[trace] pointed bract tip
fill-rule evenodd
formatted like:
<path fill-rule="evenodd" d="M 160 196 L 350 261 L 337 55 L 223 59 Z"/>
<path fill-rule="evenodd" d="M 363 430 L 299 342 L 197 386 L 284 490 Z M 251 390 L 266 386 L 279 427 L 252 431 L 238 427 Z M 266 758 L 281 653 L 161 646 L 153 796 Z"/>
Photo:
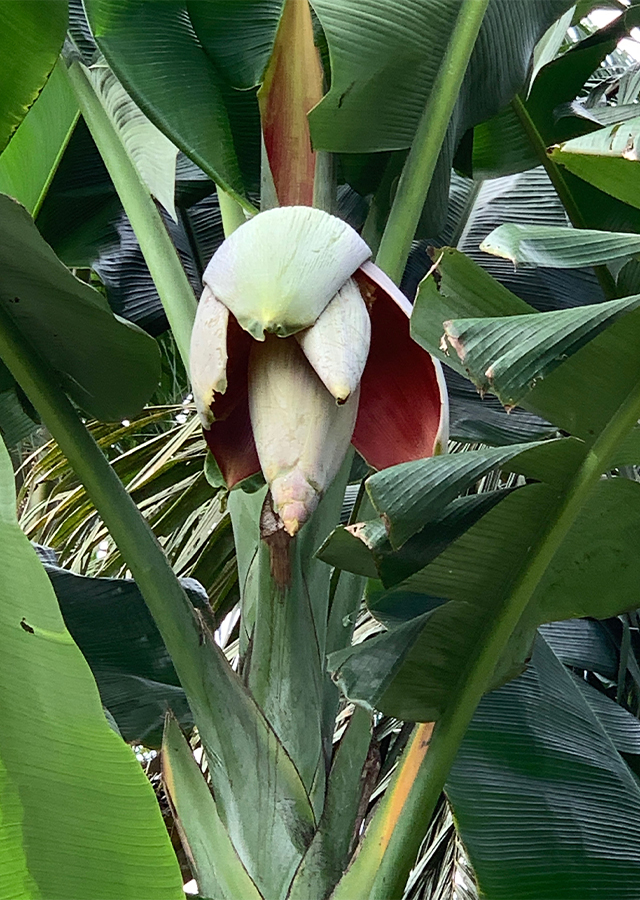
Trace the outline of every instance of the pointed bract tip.
<path fill-rule="evenodd" d="M 368 310 L 357 282 L 350 277 L 332 299 L 312 326 L 295 336 L 314 370 L 339 405 L 344 404 L 357 388 L 366 364 L 371 341 L 371 324 Z"/>
<path fill-rule="evenodd" d="M 307 519 L 309 514 L 304 507 L 305 506 L 297 501 L 287 505 L 281 510 L 280 515 L 285 530 L 292 538 L 296 535 L 302 525 Z"/>

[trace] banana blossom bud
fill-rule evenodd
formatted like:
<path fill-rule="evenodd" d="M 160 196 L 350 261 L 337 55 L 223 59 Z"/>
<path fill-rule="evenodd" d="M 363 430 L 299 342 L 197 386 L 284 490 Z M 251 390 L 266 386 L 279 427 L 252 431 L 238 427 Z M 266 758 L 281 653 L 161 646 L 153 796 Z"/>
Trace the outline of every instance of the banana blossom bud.
<path fill-rule="evenodd" d="M 204 274 L 204 287 L 193 331 L 191 349 L 191 376 L 195 401 L 207 441 L 230 488 L 261 469 L 272 493 L 273 508 L 292 537 L 309 517 L 339 469 L 351 441 L 372 467 L 380 468 L 444 451 L 447 438 L 447 397 L 440 364 L 410 339 L 408 317 L 412 307 L 388 277 L 369 260 L 370 250 L 350 225 L 322 211 L 308 207 L 282 207 L 259 214 L 232 234 L 214 254 Z"/>

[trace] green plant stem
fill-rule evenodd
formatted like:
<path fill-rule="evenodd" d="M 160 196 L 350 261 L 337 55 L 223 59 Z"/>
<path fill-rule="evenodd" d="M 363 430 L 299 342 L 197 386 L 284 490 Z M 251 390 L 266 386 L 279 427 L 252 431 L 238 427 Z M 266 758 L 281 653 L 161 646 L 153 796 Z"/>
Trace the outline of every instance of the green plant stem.
<path fill-rule="evenodd" d="M 197 301 L 178 255 L 153 198 L 128 154 L 111 120 L 98 97 L 84 68 L 80 63 L 74 61 L 68 69 L 68 76 L 77 98 L 80 109 L 107 169 L 133 228 L 166 313 L 182 359 L 188 372 L 190 337 L 197 306 Z"/>
<path fill-rule="evenodd" d="M 221 216 L 225 238 L 248 220 L 240 204 L 220 187 L 216 186 L 217 195 Z"/>
<path fill-rule="evenodd" d="M 559 166 L 548 155 L 546 146 L 520 95 L 516 95 L 512 102 L 512 107 L 520 121 L 534 151 L 545 170 L 559 197 L 573 226 L 579 229 L 586 229 L 586 223 L 582 213 Z M 593 268 L 606 299 L 615 299 L 618 295 L 615 280 L 606 266 L 600 265 Z"/>
<path fill-rule="evenodd" d="M 362 228 L 361 235 L 372 251 L 373 255 L 377 256 L 384 231 L 391 209 L 394 197 L 406 160 L 407 155 L 400 150 L 391 154 L 379 184 L 371 200 L 366 219 Z"/>
<path fill-rule="evenodd" d="M 550 563 L 579 514 L 592 489 L 610 465 L 620 441 L 640 418 L 640 381 L 629 394 L 595 442 L 566 490 L 559 496 L 556 508 L 550 512 L 549 524 L 532 551 L 501 611 L 486 627 L 442 717 L 436 724 L 429 744 L 424 740 L 419 727 L 399 766 L 393 781 L 365 836 L 360 852 L 333 895 L 333 900 L 347 900 L 355 895 L 372 900 L 393 900 L 400 897 L 452 764 L 480 700 L 489 687 L 495 666 Z"/>
<path fill-rule="evenodd" d="M 199 627 L 191 604 L 151 530 L 108 461 L 83 424 L 74 408 L 58 384 L 57 375 L 40 359 L 0 303 L 0 356 L 40 415 L 86 489 L 131 571 L 158 626 L 185 690 L 198 689 L 192 662 L 199 643 Z"/>
<path fill-rule="evenodd" d="M 418 126 L 398 187 L 376 259 L 377 263 L 397 284 L 402 276 L 448 126 L 489 0 L 462 0 L 459 13 L 445 54 Z"/>

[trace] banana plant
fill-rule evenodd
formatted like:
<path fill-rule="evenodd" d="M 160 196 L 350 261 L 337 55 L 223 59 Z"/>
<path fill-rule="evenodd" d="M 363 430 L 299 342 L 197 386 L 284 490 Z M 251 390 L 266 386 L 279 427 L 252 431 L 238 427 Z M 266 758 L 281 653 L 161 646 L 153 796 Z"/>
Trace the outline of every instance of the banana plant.
<path fill-rule="evenodd" d="M 43 297 L 9 253 L 0 311 L 0 352 L 11 389 L 25 393 L 84 486 L 64 484 L 63 510 L 88 497 L 100 518 L 91 541 L 108 531 L 137 585 L 128 584 L 130 616 L 145 602 L 144 637 L 167 662 L 160 696 L 169 706 L 162 748 L 164 787 L 202 896 L 226 898 L 394 898 L 416 889 L 410 874 L 445 789 L 483 892 L 507 900 L 526 895 L 517 865 L 506 877 L 492 862 L 500 842 L 527 856 L 532 813 L 521 797 L 536 789 L 550 802 L 555 782 L 543 765 L 559 766 L 551 731 L 559 728 L 577 763 L 562 767 L 568 806 L 591 790 L 579 852 L 568 829 L 551 828 L 560 841 L 553 865 L 540 853 L 536 897 L 583 896 L 594 882 L 610 897 L 630 896 L 637 879 L 633 840 L 597 828 L 611 814 L 596 792 L 626 797 L 622 815 L 632 821 L 640 802 L 627 760 L 639 749 L 635 728 L 603 690 L 586 696 L 555 653 L 552 623 L 581 617 L 610 618 L 634 608 L 637 565 L 632 538 L 640 511 L 637 484 L 619 473 L 638 462 L 637 295 L 540 313 L 454 248 L 438 250 L 413 310 L 398 288 L 413 241 L 443 221 L 453 157 L 465 133 L 492 119 L 508 102 L 529 125 L 535 108 L 516 95 L 524 89 L 536 43 L 551 26 L 537 58 L 536 78 L 559 78 L 553 57 L 571 16 L 565 0 L 513 4 L 502 0 L 394 1 L 364 15 L 357 0 L 253 0 L 240 4 L 179 0 L 85 0 L 88 24 L 72 2 L 69 39 L 48 88 L 63 82 L 68 115 L 58 135 L 60 154 L 43 159 L 42 180 L 22 195 L 47 234 L 47 190 L 75 137 L 69 134 L 78 110 L 107 170 L 110 195 L 107 218 L 126 215 L 153 280 L 191 383 L 209 454 L 202 475 L 178 467 L 205 455 L 193 419 L 174 431 L 172 450 L 159 450 L 153 439 L 109 462 L 74 408 L 103 419 L 132 415 L 151 393 L 160 362 L 150 337 L 112 316 L 101 294 L 68 279 L 23 209 L 5 200 L 6 233 L 38 267 L 56 302 L 46 314 L 69 341 L 47 340 L 38 311 Z M 227 504 L 235 542 L 240 606 L 236 652 L 225 654 L 214 634 L 221 603 L 193 602 L 157 541 L 198 497 L 217 503 L 216 528 Z M 534 440 L 446 453 L 448 415 L 443 363 L 512 409 L 518 403 L 541 424 Z M 209 259 L 199 260 L 204 286 L 199 303 L 175 240 L 194 231 L 173 201 L 177 147 L 213 181 L 226 238 Z M 490 818 L 499 763 L 487 732 L 508 733 L 515 720 L 544 774 L 525 783 L 515 776 L 527 743 L 509 742 L 508 786 L 525 810 L 511 829 Z M 180 510 L 144 502 L 158 472 L 176 488 L 169 465 L 193 479 Z M 338 216 L 338 181 L 369 195 L 362 235 Z M 92 636 L 77 630 L 105 699 L 114 682 L 104 670 L 104 651 L 114 635 Z M 595 265 L 607 297 L 613 281 L 601 240 L 589 233 L 578 246 L 581 263 Z M 65 586 L 63 574 L 48 567 L 63 610 L 73 619 L 69 596 L 109 586 Z M 196 725 L 203 756 L 199 765 L 181 728 Z M 529 160 L 540 161 L 540 133 L 525 126 Z M 476 805 L 493 825 L 489 851 L 473 811 Z M 135 633 L 122 635 L 121 660 L 134 657 Z M 571 844 L 579 873 L 560 881 Z M 583 74 L 586 45 L 563 63 Z M 108 364 L 118 374 L 117 393 L 106 390 Z M 141 725 L 118 710 L 132 737 Z M 29 302 L 13 309 L 16 283 Z M 625 255 L 615 234 L 605 246 Z M 108 449 L 109 430 L 92 427 Z M 17 176 L 9 156 L 5 184 Z M 31 526 L 46 532 L 46 514 Z M 609 46 L 600 35 L 594 57 Z"/>

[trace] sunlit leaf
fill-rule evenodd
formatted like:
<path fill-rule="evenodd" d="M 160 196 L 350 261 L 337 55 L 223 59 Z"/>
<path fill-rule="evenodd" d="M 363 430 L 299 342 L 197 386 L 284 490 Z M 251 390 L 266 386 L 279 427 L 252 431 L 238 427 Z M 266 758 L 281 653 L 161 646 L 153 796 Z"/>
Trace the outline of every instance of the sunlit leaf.
<path fill-rule="evenodd" d="M 27 114 L 9 144 L 0 157 L 0 192 L 10 195 L 22 203 L 35 218 L 38 212 L 76 123 L 78 115 L 77 103 L 65 76 L 64 63 L 59 62 L 54 69 L 42 92 Z M 25 159 L 30 160 L 25 166 Z"/>
<path fill-rule="evenodd" d="M 0 510 L 1 554 L 0 579 L 3 601 L 0 612 L 4 663 L 0 669 L 0 702 L 3 722 L 0 737 L 0 781 L 3 799 L 0 850 L 0 896 L 8 898 L 59 897 L 80 900 L 90 897 L 118 900 L 148 896 L 178 900 L 182 895 L 182 881 L 152 789 L 132 752 L 108 725 L 89 667 L 65 626 L 52 589 L 31 545 L 17 526 L 11 462 L 2 444 L 0 448 Z"/>
<path fill-rule="evenodd" d="M 0 56 L 2 63 L 0 74 L 0 151 L 4 148 L 31 106 L 37 98 L 57 60 L 64 38 L 67 25 L 67 0 L 12 0 L 0 6 Z"/>

